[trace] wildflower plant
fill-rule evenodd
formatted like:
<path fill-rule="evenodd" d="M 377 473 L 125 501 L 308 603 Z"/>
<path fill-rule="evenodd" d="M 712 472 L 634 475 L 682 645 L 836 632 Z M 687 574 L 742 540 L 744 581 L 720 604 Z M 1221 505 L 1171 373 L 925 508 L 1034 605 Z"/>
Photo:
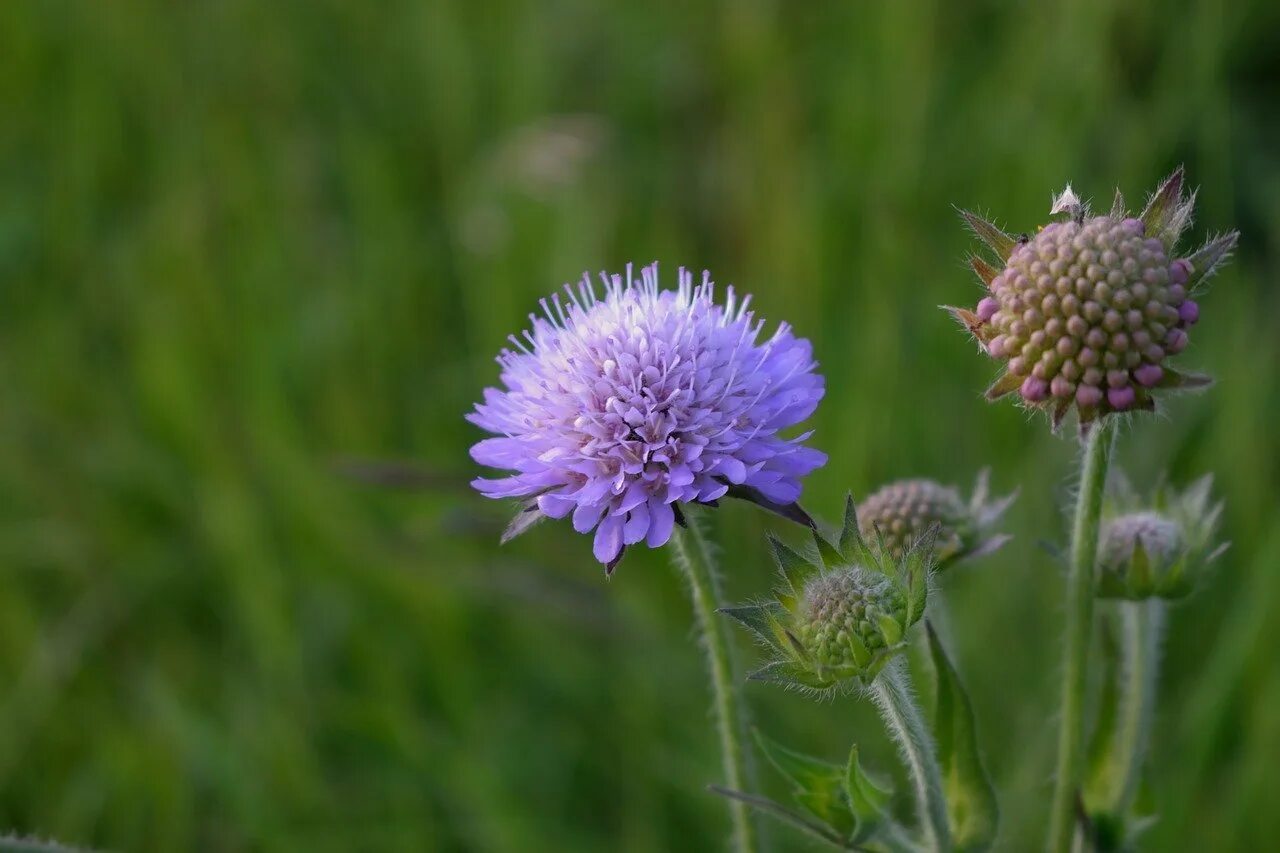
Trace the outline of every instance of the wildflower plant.
<path fill-rule="evenodd" d="M 817 695 L 852 691 L 869 697 L 877 706 L 911 773 L 919 813 L 918 841 L 886 814 L 884 802 L 866 792 L 877 790 L 857 764 L 856 746 L 842 778 L 837 767 L 787 750 L 785 765 L 775 757 L 781 748 L 764 740 L 761 750 L 796 783 L 795 798 L 813 814 L 806 817 L 766 798 L 731 790 L 721 791 L 844 849 L 864 849 L 858 843 L 871 840 L 890 849 L 983 850 L 994 840 L 997 820 L 995 795 L 977 751 L 971 707 L 936 634 L 927 632 L 935 677 L 935 715 L 931 729 L 917 704 L 904 659 L 908 632 L 925 617 L 940 525 L 937 521 L 905 545 L 900 555 L 892 554 L 883 536 L 864 540 L 854 499 L 846 498 L 843 525 L 834 543 L 813 527 L 813 552 L 807 555 L 769 537 L 781 579 L 773 600 L 725 608 L 721 611 L 749 629 L 772 658 L 748 677 Z M 831 801 L 837 779 L 843 779 L 844 795 Z M 803 775 L 790 772 L 795 767 L 805 767 Z"/>
<path fill-rule="evenodd" d="M 660 288 L 656 265 L 603 278 L 601 292 L 587 279 L 542 302 L 543 314 L 499 356 L 502 388 L 489 388 L 468 419 L 493 435 L 472 447 L 474 460 L 506 474 L 473 482 L 482 495 L 521 502 L 504 542 L 545 518 L 570 518 L 575 531 L 593 534 L 593 554 L 610 575 L 629 546 L 666 545 L 688 585 L 708 663 L 725 784 L 711 787 L 729 800 L 738 853 L 759 849 L 752 809 L 785 822 L 838 849 L 869 851 L 985 851 L 997 838 L 999 808 L 981 758 L 972 707 L 929 614 L 939 604 L 932 582 L 945 567 L 993 553 L 1012 538 L 997 527 L 1017 493 L 993 499 L 984 470 L 970 496 L 929 478 L 892 481 L 857 503 L 848 496 L 839 533 L 831 539 L 798 503 L 804 478 L 827 461 L 805 433 L 786 435 L 812 415 L 825 390 L 810 344 L 781 323 L 771 335 L 730 287 L 717 300 L 714 283 L 681 270 L 674 291 Z M 1173 366 L 1199 319 L 1202 290 L 1237 244 L 1235 232 L 1212 238 L 1193 253 L 1177 249 L 1195 204 L 1180 169 L 1162 183 L 1139 215 L 1128 214 L 1118 192 L 1110 212 L 1096 216 L 1070 187 L 1053 199 L 1050 224 L 1017 238 L 970 212 L 962 217 L 995 257 L 970 260 L 986 291 L 973 309 L 949 308 L 1001 369 L 987 399 L 1015 396 L 1028 408 L 1047 413 L 1054 431 L 1074 411 L 1083 445 L 1067 563 L 1066 612 L 1055 785 L 1050 808 L 1048 850 L 1127 850 L 1149 820 L 1134 805 L 1150 731 L 1164 607 L 1191 592 L 1222 548 L 1214 544 L 1222 505 L 1211 502 L 1208 477 L 1181 492 L 1163 487 L 1144 500 L 1120 481 L 1106 492 L 1118 416 L 1154 409 L 1163 392 L 1206 385 L 1209 379 Z M 768 655 L 748 679 L 822 697 L 846 693 L 873 701 L 908 771 L 916 806 L 915 825 L 901 823 L 890 808 L 892 792 L 861 767 L 857 745 L 843 764 L 808 756 L 756 734 L 756 749 L 790 783 L 790 806 L 758 793 L 751 775 L 733 651 L 716 611 L 748 629 Z M 800 549 L 768 537 L 781 579 L 772 597 L 728 607 L 721 599 L 714 549 L 697 511 L 725 497 L 744 498 L 807 527 L 812 541 Z M 1091 732 L 1085 720 L 1096 603 L 1104 618 L 1104 683 Z M 914 630 L 933 682 L 929 712 L 918 703 L 906 654 Z"/>
<path fill-rule="evenodd" d="M 1104 678 L 1081 791 L 1081 802 L 1086 817 L 1084 835 L 1095 850 L 1130 850 L 1155 817 L 1140 810 L 1137 795 L 1147 754 L 1156 704 L 1160 656 L 1166 609 L 1171 602 L 1185 598 L 1202 580 L 1210 563 L 1228 547 L 1214 542 L 1222 506 L 1211 499 L 1212 476 L 1206 475 L 1181 492 L 1162 483 L 1148 499 L 1137 494 L 1123 477 L 1113 477 L 1104 506 L 1098 560 L 1099 575 L 1097 593 L 1103 601 L 1105 638 L 1103 645 Z"/>
<path fill-rule="evenodd" d="M 813 523 L 798 504 L 803 477 L 826 462 L 826 455 L 806 444 L 811 432 L 788 438 L 782 433 L 809 418 L 823 396 L 824 386 L 808 341 L 795 336 L 785 322 L 763 338 L 764 325 L 730 286 L 720 303 L 709 273 L 696 285 L 690 272 L 681 268 L 675 290 L 660 289 L 656 262 L 634 273 L 603 275 L 600 293 L 588 278 L 541 303 L 544 314 L 530 316 L 531 328 L 498 355 L 503 388 L 488 388 L 468 420 L 495 435 L 476 444 L 470 452 L 478 463 L 512 472 L 498 479 L 478 478 L 472 485 L 488 498 L 519 498 L 523 504 L 502 538 L 518 536 L 543 518 L 570 518 L 576 532 L 594 532 L 593 554 L 610 575 L 628 547 L 643 542 L 653 549 L 671 542 L 673 558 L 687 581 L 708 656 L 725 777 L 730 786 L 742 788 L 749 772 L 743 752 L 743 713 L 734 683 L 732 651 L 714 614 L 720 598 L 714 551 L 697 518 L 685 511 L 691 505 L 715 506 L 722 496 L 744 498 L 799 522 Z M 741 850 L 755 849 L 755 833 L 744 805 L 733 804 L 735 845 Z"/>
<path fill-rule="evenodd" d="M 1155 409 L 1158 396 L 1165 391 L 1208 385 L 1208 377 L 1181 372 L 1169 362 L 1188 345 L 1190 329 L 1200 320 L 1199 295 L 1238 243 L 1236 231 L 1212 238 L 1196 251 L 1182 254 L 1176 246 L 1191 222 L 1195 193 L 1186 193 L 1182 168 L 1161 183 L 1139 216 L 1129 215 L 1118 190 L 1110 213 L 1095 216 L 1070 187 L 1053 199 L 1050 215 L 1062 217 L 1030 235 L 1010 236 L 988 220 L 963 210 L 961 217 L 995 256 L 995 262 L 975 255 L 970 263 L 987 290 L 974 309 L 948 308 L 980 344 L 985 353 L 1002 364 L 1002 372 L 985 394 L 991 401 L 1016 393 L 1025 407 L 1047 412 L 1054 430 L 1075 410 L 1083 443 L 1069 558 L 1057 765 L 1047 848 L 1054 853 L 1068 853 L 1076 843 L 1078 805 L 1085 768 L 1085 710 L 1096 595 L 1130 598 L 1183 594 L 1188 572 L 1214 525 L 1202 492 L 1179 506 L 1182 522 L 1157 514 L 1116 518 L 1103 526 L 1104 491 L 1113 450 L 1116 415 Z M 1158 630 L 1148 608 L 1131 614 L 1126 636 L 1135 656 L 1149 664 Z M 1127 738 L 1125 754 L 1141 754 L 1140 737 Z M 1130 729 L 1145 729 L 1136 711 Z"/>

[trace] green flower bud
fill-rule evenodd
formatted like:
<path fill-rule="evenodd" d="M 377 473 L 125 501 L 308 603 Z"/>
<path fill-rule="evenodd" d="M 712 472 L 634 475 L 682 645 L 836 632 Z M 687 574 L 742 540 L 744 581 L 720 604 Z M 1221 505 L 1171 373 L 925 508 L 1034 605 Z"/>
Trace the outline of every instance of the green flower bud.
<path fill-rule="evenodd" d="M 1150 502 L 1145 504 L 1121 481 L 1105 508 L 1098 552 L 1099 578 L 1098 595 L 1103 598 L 1138 600 L 1156 597 L 1167 599 L 1181 598 L 1193 590 L 1208 564 L 1225 549 L 1225 545 L 1215 547 L 1213 543 L 1222 504 L 1210 505 L 1211 477 L 1205 477 L 1181 494 L 1167 489 L 1160 489 Z"/>
<path fill-rule="evenodd" d="M 913 538 L 900 556 L 891 555 L 887 549 L 870 548 L 861 536 L 855 506 L 849 496 L 838 544 L 832 544 L 814 527 L 813 534 L 817 555 L 804 556 L 771 536 L 770 543 L 783 580 L 774 601 L 725 608 L 721 611 L 748 627 L 775 652 L 775 658 L 750 677 L 818 691 L 868 684 L 905 645 L 905 634 L 923 617 L 938 528 L 936 524 Z"/>
<path fill-rule="evenodd" d="M 1011 537 L 1004 534 L 992 534 L 991 529 L 1017 496 L 1013 494 L 994 500 L 988 500 L 988 470 L 982 470 L 972 495 L 966 502 L 956 488 L 925 479 L 902 480 L 885 485 L 865 499 L 858 508 L 861 534 L 865 537 L 881 543 L 895 559 L 900 559 L 914 540 L 936 524 L 938 529 L 934 555 L 939 571 L 962 559 L 986 555 L 1003 546 Z"/>

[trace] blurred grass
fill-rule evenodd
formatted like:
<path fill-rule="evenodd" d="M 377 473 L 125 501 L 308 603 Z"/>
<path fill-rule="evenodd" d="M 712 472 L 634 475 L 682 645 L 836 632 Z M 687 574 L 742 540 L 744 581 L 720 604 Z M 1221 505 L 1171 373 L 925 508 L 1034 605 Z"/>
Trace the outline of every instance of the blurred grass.
<path fill-rule="evenodd" d="M 842 493 L 908 474 L 966 482 L 987 463 L 999 488 L 1022 486 L 1013 547 L 946 584 L 956 648 L 1003 797 L 1003 850 L 1037 846 L 1048 793 L 1060 583 L 1035 541 L 1059 536 L 1073 448 L 1010 406 L 985 406 L 977 397 L 991 370 L 934 305 L 975 299 L 952 202 L 984 209 L 1019 231 L 1043 220 L 1050 193 L 1067 181 L 1103 200 L 1118 182 L 1134 203 L 1179 161 L 1203 188 L 1198 232 L 1240 226 L 1243 251 L 1215 286 L 1184 362 L 1209 369 L 1221 383 L 1124 437 L 1120 457 L 1138 482 L 1216 472 L 1233 546 L 1212 589 L 1173 612 L 1150 798 L 1161 814 L 1147 850 L 1265 850 L 1280 828 L 1274 797 L 1280 697 L 1280 537 L 1280 300 L 1272 283 L 1280 245 L 1280 7 L 1262 2 L 786 4 L 761 0 L 716 4 L 246 2 L 153 2 L 0 4 L 0 804 L 0 827 L 118 850 L 713 849 L 727 832 L 724 811 L 703 789 L 717 773 L 705 691 L 681 590 L 659 554 L 635 553 L 606 584 L 581 537 L 552 525 L 498 550 L 504 511 L 469 492 L 471 428 L 460 417 L 497 374 L 491 356 L 554 285 L 632 260 L 708 268 L 813 339 L 830 385 L 815 426 L 832 463 L 812 479 L 806 503 L 831 516 Z M 870 764 L 888 771 L 894 758 L 865 707 L 749 689 L 768 732 L 793 746 L 837 757 L 858 739 Z M 733 598 L 759 593 L 770 583 L 757 512 L 730 506 L 718 515 Z M 336 475 L 335 459 L 402 456 L 431 471 L 431 490 L 387 493 Z"/>

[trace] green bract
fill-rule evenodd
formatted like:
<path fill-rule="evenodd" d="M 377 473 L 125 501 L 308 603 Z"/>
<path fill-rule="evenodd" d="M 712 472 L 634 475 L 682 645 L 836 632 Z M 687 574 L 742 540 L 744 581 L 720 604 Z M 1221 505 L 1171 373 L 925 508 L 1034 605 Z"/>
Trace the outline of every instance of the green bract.
<path fill-rule="evenodd" d="M 1144 502 L 1124 482 L 1119 485 L 1104 507 L 1098 556 L 1099 572 L 1098 597 L 1134 600 L 1151 598 L 1178 599 L 1192 592 L 1203 569 L 1225 549 L 1226 545 L 1215 546 L 1214 539 L 1222 507 L 1221 503 L 1211 504 L 1212 476 L 1205 476 L 1181 493 L 1164 486 L 1157 489 L 1151 500 Z"/>
<path fill-rule="evenodd" d="M 816 555 L 804 556 L 770 535 L 772 551 L 784 580 L 773 601 L 725 608 L 721 611 L 745 625 L 775 652 L 776 658 L 752 674 L 750 678 L 818 690 L 869 683 L 905 645 L 904 634 L 923 616 L 938 529 L 936 524 L 914 539 L 898 559 L 885 548 L 870 548 L 861 536 L 853 497 L 846 500 L 845 516 L 838 544 L 832 544 L 813 528 Z"/>

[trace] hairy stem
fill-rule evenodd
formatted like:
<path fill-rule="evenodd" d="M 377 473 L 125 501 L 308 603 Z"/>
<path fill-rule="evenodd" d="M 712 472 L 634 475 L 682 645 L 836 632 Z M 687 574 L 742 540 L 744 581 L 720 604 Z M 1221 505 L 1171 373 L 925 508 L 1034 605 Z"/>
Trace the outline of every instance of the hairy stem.
<path fill-rule="evenodd" d="M 927 848 L 933 851 L 950 851 L 951 841 L 940 767 L 937 759 L 935 744 L 914 697 L 905 660 L 899 658 L 888 664 L 872 683 L 871 690 L 888 730 L 899 746 L 915 787 L 919 815 Z"/>
<path fill-rule="evenodd" d="M 1163 627 L 1164 602 L 1157 598 L 1145 601 L 1124 602 L 1121 606 L 1123 623 L 1123 663 L 1118 726 L 1116 734 L 1116 753 L 1121 763 L 1121 769 L 1110 806 L 1113 813 L 1121 815 L 1129 808 L 1135 796 L 1147 750 L 1151 725 L 1154 714 L 1160 640 Z"/>
<path fill-rule="evenodd" d="M 717 727 L 726 786 L 737 791 L 752 791 L 756 789 L 744 750 L 745 716 L 735 677 L 734 657 L 725 630 L 725 621 L 716 612 L 721 597 L 713 552 L 699 521 L 693 513 L 687 513 L 687 527 L 675 529 L 672 539 L 674 562 L 688 582 L 698 630 L 705 648 L 711 677 L 714 702 L 714 714 Z M 730 800 L 734 847 L 740 853 L 754 853 L 758 847 L 754 825 L 747 805 L 739 800 Z"/>
<path fill-rule="evenodd" d="M 1055 785 L 1051 808 L 1048 848 L 1053 853 L 1071 853 L 1075 832 L 1077 795 L 1083 764 L 1083 719 L 1087 680 L 1088 656 L 1093 631 L 1096 561 L 1102 500 L 1114 439 L 1114 417 L 1105 417 L 1090 430 L 1083 455 L 1073 530 L 1066 595 L 1067 613 Z"/>

